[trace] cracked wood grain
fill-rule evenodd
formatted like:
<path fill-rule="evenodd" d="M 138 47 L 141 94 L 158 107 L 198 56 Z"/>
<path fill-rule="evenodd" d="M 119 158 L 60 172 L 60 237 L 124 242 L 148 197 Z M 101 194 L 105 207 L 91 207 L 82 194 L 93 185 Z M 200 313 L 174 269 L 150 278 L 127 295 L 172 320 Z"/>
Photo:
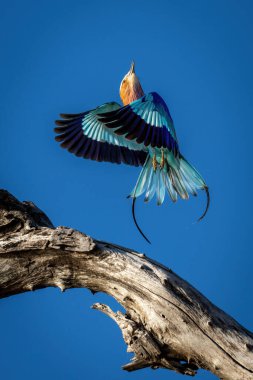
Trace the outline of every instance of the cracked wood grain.
<path fill-rule="evenodd" d="M 170 369 L 182 374 L 194 376 L 200 367 L 208 370 L 223 380 L 253 380 L 253 334 L 240 325 L 231 317 L 215 306 L 194 288 L 171 270 L 138 252 L 109 243 L 96 240 L 76 230 L 65 227 L 54 227 L 48 217 L 31 202 L 20 202 L 6 191 L 0 190 L 0 298 L 28 291 L 49 287 L 58 287 L 63 291 L 67 289 L 80 287 L 89 288 L 93 293 L 104 292 L 115 298 L 124 308 L 127 313 L 113 312 L 108 306 L 96 303 L 93 307 L 111 317 L 121 329 L 128 352 L 134 352 L 133 360 L 122 368 L 131 371 L 146 367 Z"/>

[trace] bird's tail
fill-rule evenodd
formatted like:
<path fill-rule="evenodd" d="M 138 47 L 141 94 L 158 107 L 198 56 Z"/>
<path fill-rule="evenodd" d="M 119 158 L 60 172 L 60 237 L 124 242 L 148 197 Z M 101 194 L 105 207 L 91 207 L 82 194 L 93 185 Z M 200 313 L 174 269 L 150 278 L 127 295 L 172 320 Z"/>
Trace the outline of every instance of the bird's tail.
<path fill-rule="evenodd" d="M 148 155 L 144 165 L 134 188 L 129 197 L 133 198 L 133 215 L 136 226 L 145 239 L 149 242 L 149 241 L 141 230 L 136 221 L 134 210 L 135 200 L 136 198 L 145 193 L 145 202 L 149 202 L 156 194 L 157 200 L 157 204 L 160 205 L 164 202 L 166 189 L 173 203 L 177 201 L 178 196 L 185 200 L 189 198 L 189 193 L 196 197 L 198 189 L 205 190 L 207 197 L 207 202 L 205 211 L 198 220 L 203 219 L 207 212 L 210 200 L 208 188 L 203 178 L 193 166 L 180 154 L 176 158 L 170 151 L 167 154 L 163 156 L 159 153 L 155 156 Z"/>

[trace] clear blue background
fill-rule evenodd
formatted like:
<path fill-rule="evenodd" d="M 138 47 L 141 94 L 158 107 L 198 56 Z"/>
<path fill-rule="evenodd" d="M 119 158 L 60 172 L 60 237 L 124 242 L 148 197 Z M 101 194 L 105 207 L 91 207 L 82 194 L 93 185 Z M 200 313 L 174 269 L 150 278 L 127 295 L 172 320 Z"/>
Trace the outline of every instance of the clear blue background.
<path fill-rule="evenodd" d="M 252 202 L 253 80 L 252 71 L 253 1 L 214 0 L 98 1 L 2 1 L 0 17 L 1 63 L 0 128 L 1 187 L 6 188 L 21 200 L 31 200 L 47 213 L 55 225 L 68 225 L 97 238 L 132 247 L 147 254 L 171 268 L 195 286 L 211 300 L 249 329 L 253 330 L 252 311 Z M 182 152 L 202 173 L 211 189 L 211 206 L 208 215 L 201 223 L 194 223 L 206 205 L 204 195 L 174 204 L 168 201 L 161 207 L 139 201 L 137 209 L 140 224 L 152 241 L 151 247 L 139 235 L 132 221 L 130 201 L 125 198 L 134 185 L 140 169 L 79 159 L 61 148 L 54 140 L 54 121 L 60 112 L 78 113 L 108 101 L 119 100 L 118 90 L 121 79 L 128 70 L 132 59 L 136 60 L 136 68 L 145 92 L 156 91 L 166 100 L 173 116 Z M 108 297 L 101 295 L 92 296 L 87 290 L 70 290 L 63 294 L 57 289 L 48 289 L 0 300 L 1 349 L 0 378 L 9 380 L 98 379 L 181 379 L 180 375 L 163 370 L 153 371 L 149 369 L 129 374 L 119 368 L 131 359 L 118 328 L 109 318 L 89 308 L 92 303 L 100 301 L 109 303 L 116 311 L 119 306 Z M 214 376 L 203 371 L 198 378 L 211 380 Z"/>

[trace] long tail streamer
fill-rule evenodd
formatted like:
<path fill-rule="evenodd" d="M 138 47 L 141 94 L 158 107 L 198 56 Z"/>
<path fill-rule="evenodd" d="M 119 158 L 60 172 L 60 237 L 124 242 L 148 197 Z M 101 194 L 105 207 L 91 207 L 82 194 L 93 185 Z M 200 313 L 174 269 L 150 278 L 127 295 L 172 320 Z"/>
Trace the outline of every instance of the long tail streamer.
<path fill-rule="evenodd" d="M 209 190 L 207 186 L 205 186 L 204 189 L 206 193 L 207 200 L 206 207 L 204 212 L 198 220 L 198 222 L 202 220 L 205 216 L 206 215 L 209 208 L 210 202 L 210 195 Z"/>
<path fill-rule="evenodd" d="M 143 232 L 138 224 L 137 219 L 136 221 L 135 210 L 135 203 L 137 198 L 135 197 L 133 198 L 132 199 L 132 214 L 134 222 L 138 230 L 145 240 L 150 244 L 151 244 L 151 242 Z M 208 187 L 205 187 L 204 189 L 206 193 L 207 198 L 206 207 L 204 212 L 199 218 L 197 221 L 199 222 L 200 221 L 204 218 L 208 211 L 210 204 L 210 195 Z"/>
<path fill-rule="evenodd" d="M 134 222 L 138 230 L 145 240 L 150 244 L 151 244 L 150 240 L 147 238 L 139 226 L 136 219 L 135 214 L 135 203 L 136 199 L 134 196 L 132 199 L 132 214 Z"/>

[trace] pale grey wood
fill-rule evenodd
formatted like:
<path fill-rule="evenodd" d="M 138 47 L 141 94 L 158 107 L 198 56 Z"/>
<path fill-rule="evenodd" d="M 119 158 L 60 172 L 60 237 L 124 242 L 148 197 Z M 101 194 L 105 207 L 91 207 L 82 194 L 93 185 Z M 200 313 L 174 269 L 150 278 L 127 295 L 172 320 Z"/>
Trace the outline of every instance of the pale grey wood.
<path fill-rule="evenodd" d="M 102 311 L 113 319 L 120 327 L 129 352 L 135 353 L 134 360 L 122 368 L 131 371 L 150 366 L 154 368 L 164 367 L 185 374 L 194 376 L 199 368 L 207 369 L 221 379 L 232 380 L 253 380 L 253 334 L 241 326 L 232 318 L 214 305 L 188 283 L 182 279 L 169 269 L 140 253 L 109 243 L 98 241 L 76 230 L 65 227 L 54 228 L 48 217 L 31 202 L 20 202 L 6 191 L 2 190 L 0 194 L 0 294 L 1 298 L 24 292 L 52 286 L 58 287 L 63 291 L 70 288 L 85 287 L 93 292 L 102 291 L 114 297 L 125 309 L 127 313 L 113 312 L 107 305 L 95 304 L 93 308 Z"/>

